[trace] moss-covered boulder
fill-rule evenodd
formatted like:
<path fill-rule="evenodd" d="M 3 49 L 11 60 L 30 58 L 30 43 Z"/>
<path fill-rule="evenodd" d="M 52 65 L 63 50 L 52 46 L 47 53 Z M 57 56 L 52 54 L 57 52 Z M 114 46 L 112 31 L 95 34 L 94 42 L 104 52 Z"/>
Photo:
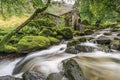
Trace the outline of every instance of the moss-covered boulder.
<path fill-rule="evenodd" d="M 56 38 L 60 40 L 64 39 L 63 38 L 63 36 L 61 35 L 57 35 Z"/>
<path fill-rule="evenodd" d="M 64 79 L 64 75 L 61 73 L 52 73 L 50 74 L 49 74 L 46 80 L 63 80 Z"/>
<path fill-rule="evenodd" d="M 73 39 L 71 40 L 67 43 L 68 48 L 69 47 L 72 46 L 76 46 L 75 45 L 80 43 L 78 39 Z"/>
<path fill-rule="evenodd" d="M 84 32 L 76 31 L 74 31 L 73 35 L 76 36 L 84 36 L 85 35 Z"/>
<path fill-rule="evenodd" d="M 48 37 L 49 41 L 50 39 L 51 44 L 57 44 L 61 41 L 59 39 L 52 37 Z"/>
<path fill-rule="evenodd" d="M 115 50 L 119 50 L 120 52 L 120 40 L 113 40 L 111 44 L 111 48 Z"/>
<path fill-rule="evenodd" d="M 90 29 L 86 29 L 84 33 L 86 34 L 84 35 L 90 35 L 94 33 L 94 31 Z"/>
<path fill-rule="evenodd" d="M 0 42 L 2 40 L 3 36 L 0 36 Z"/>
<path fill-rule="evenodd" d="M 45 28 L 38 34 L 41 36 L 52 36 L 53 34 L 53 32 L 49 29 Z"/>
<path fill-rule="evenodd" d="M 17 52 L 17 48 L 12 46 L 6 45 L 4 47 L 0 47 L 0 53 L 7 53 L 5 54 L 10 53 L 16 53 Z"/>
<path fill-rule="evenodd" d="M 82 69 L 77 62 L 77 61 L 71 58 L 63 61 L 62 61 L 64 73 L 65 75 L 68 79 L 69 80 L 87 80 L 85 77 Z"/>
<path fill-rule="evenodd" d="M 109 45 L 111 43 L 111 39 L 109 37 L 103 36 L 101 36 L 97 38 L 96 41 L 98 44 Z"/>
<path fill-rule="evenodd" d="M 74 48 L 76 47 L 71 46 L 70 47 L 66 47 L 68 48 L 64 51 L 67 53 L 72 54 L 78 54 L 80 52 Z"/>
<path fill-rule="evenodd" d="M 18 43 L 18 47 L 19 51 L 25 53 L 23 52 L 27 53 L 25 52 L 30 52 L 36 50 L 47 48 L 49 45 L 50 47 L 50 40 L 47 38 L 43 36 L 26 36 L 22 38 Z"/>
<path fill-rule="evenodd" d="M 22 37 L 17 36 L 13 36 L 9 41 L 8 44 L 13 45 L 17 45 L 17 44 L 21 38 Z"/>
<path fill-rule="evenodd" d="M 80 42 L 86 42 L 87 40 L 87 38 L 83 37 L 76 39 Z"/>
<path fill-rule="evenodd" d="M 31 71 L 27 71 L 29 72 L 26 72 L 22 75 L 23 79 L 24 80 L 46 80 L 46 77 L 43 75 L 37 72 Z"/>
<path fill-rule="evenodd" d="M 58 35 L 62 35 L 64 39 L 72 39 L 73 38 L 73 34 L 72 29 L 68 28 L 69 27 L 65 27 L 61 29 L 60 29 L 56 32 L 58 32 Z"/>
<path fill-rule="evenodd" d="M 80 52 L 93 52 L 94 51 L 94 47 L 83 45 L 76 45 L 75 48 L 77 50 Z"/>
<path fill-rule="evenodd" d="M 0 35 L 3 36 L 7 34 L 8 33 L 10 32 L 6 31 L 2 30 L 4 31 L 0 31 Z"/>

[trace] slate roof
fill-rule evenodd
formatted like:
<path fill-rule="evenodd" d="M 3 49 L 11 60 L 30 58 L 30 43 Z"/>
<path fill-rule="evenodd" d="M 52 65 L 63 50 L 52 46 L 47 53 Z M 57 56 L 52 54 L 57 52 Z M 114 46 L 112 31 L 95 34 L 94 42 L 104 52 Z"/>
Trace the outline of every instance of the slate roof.
<path fill-rule="evenodd" d="M 72 11 L 74 10 L 70 7 L 68 6 L 59 6 L 53 5 L 49 7 L 48 8 L 45 12 L 54 16 L 59 17 L 63 15 Z"/>

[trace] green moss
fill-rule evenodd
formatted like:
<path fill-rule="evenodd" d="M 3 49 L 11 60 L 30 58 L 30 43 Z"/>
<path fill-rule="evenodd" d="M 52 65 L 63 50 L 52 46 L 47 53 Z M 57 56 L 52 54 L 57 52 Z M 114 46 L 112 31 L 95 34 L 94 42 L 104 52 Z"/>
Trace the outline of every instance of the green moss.
<path fill-rule="evenodd" d="M 83 37 L 84 38 L 78 38 L 77 40 L 80 42 L 86 42 L 87 39 Z"/>
<path fill-rule="evenodd" d="M 3 36 L 0 36 L 0 42 L 2 40 Z"/>
<path fill-rule="evenodd" d="M 89 40 L 87 41 L 94 39 L 93 37 L 87 37 L 86 40 Z"/>
<path fill-rule="evenodd" d="M 28 52 L 40 49 L 47 48 L 49 45 L 50 47 L 50 40 L 47 38 L 43 36 L 27 36 L 23 37 L 19 42 L 18 45 L 18 49 L 21 51 L 27 51 Z"/>
<path fill-rule="evenodd" d="M 89 29 L 86 29 L 85 31 L 85 35 L 90 35 L 94 33 L 94 31 Z"/>
<path fill-rule="evenodd" d="M 73 46 L 80 43 L 78 39 L 72 39 L 74 40 L 70 40 L 67 45 L 69 48 L 69 46 Z"/>
<path fill-rule="evenodd" d="M 13 45 L 17 44 L 21 38 L 22 37 L 17 36 L 13 36 L 9 41 L 8 44 Z"/>
<path fill-rule="evenodd" d="M 74 31 L 73 35 L 76 36 L 84 36 L 85 35 L 84 32 L 76 31 Z"/>
<path fill-rule="evenodd" d="M 61 35 L 57 35 L 56 38 L 60 40 L 64 39 L 63 38 L 63 36 Z"/>
<path fill-rule="evenodd" d="M 4 47 L 0 47 L 0 53 L 16 53 L 17 52 L 17 48 L 13 47 L 14 46 L 5 45 Z"/>
<path fill-rule="evenodd" d="M 72 39 L 73 38 L 73 34 L 72 29 L 68 28 L 69 27 L 65 27 L 58 30 L 58 35 L 62 35 L 64 39 Z"/>
<path fill-rule="evenodd" d="M 8 33 L 10 32 L 7 31 L 0 31 L 0 35 L 3 36 L 7 34 Z"/>
<path fill-rule="evenodd" d="M 51 44 L 56 44 L 60 42 L 59 40 L 53 37 L 48 37 L 49 41 L 50 39 Z"/>
<path fill-rule="evenodd" d="M 53 34 L 53 32 L 49 29 L 45 28 L 38 34 L 41 36 L 52 36 Z"/>

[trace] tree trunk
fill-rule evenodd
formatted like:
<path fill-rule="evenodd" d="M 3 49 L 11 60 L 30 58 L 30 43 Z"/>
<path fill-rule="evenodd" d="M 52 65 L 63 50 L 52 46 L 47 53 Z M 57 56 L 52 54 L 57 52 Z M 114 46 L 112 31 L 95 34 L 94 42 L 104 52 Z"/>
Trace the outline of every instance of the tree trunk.
<path fill-rule="evenodd" d="M 15 29 L 9 33 L 2 39 L 0 43 L 0 47 L 4 47 L 5 45 L 6 44 L 7 44 L 9 40 L 10 40 L 13 35 L 19 31 L 31 21 L 40 13 L 41 13 L 46 10 L 49 5 L 51 0 L 48 0 L 48 1 L 45 7 L 44 7 L 40 9 L 41 8 L 36 9 L 34 13 L 32 14 L 30 18 L 29 18 Z"/>

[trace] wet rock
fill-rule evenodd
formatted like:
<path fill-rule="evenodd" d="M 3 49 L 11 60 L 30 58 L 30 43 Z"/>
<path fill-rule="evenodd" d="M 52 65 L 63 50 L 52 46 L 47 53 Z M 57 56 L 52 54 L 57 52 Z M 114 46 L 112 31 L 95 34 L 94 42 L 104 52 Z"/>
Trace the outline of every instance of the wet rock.
<path fill-rule="evenodd" d="M 118 50 L 120 51 L 120 40 L 113 40 L 111 44 L 111 49 Z"/>
<path fill-rule="evenodd" d="M 120 40 L 120 37 L 114 37 L 114 40 Z"/>
<path fill-rule="evenodd" d="M 81 69 L 75 60 L 71 59 L 70 59 L 63 61 L 63 68 L 65 76 L 69 79 L 67 80 L 86 80 Z"/>
<path fill-rule="evenodd" d="M 110 45 L 105 46 L 107 45 L 98 45 L 100 51 L 109 52 L 111 52 Z"/>
<path fill-rule="evenodd" d="M 75 45 L 80 43 L 78 39 L 74 39 L 70 40 L 67 44 L 67 47 L 74 46 L 75 46 Z"/>
<path fill-rule="evenodd" d="M 23 79 L 13 77 L 8 75 L 9 76 L 4 76 L 0 77 L 0 80 L 21 80 Z"/>
<path fill-rule="evenodd" d="M 86 29 L 85 31 L 85 35 L 90 35 L 94 33 L 94 31 L 89 29 Z"/>
<path fill-rule="evenodd" d="M 75 48 L 77 50 L 80 52 L 93 52 L 94 50 L 94 48 L 90 46 L 82 45 L 76 45 Z"/>
<path fill-rule="evenodd" d="M 64 76 L 60 73 L 53 73 L 49 75 L 46 80 L 63 80 Z"/>
<path fill-rule="evenodd" d="M 27 72 L 26 72 L 22 75 L 23 79 L 24 80 L 45 80 L 46 79 L 45 76 L 44 76 L 41 74 L 33 71 L 29 71 Z"/>
<path fill-rule="evenodd" d="M 120 36 L 120 33 L 118 33 L 117 36 Z"/>
<path fill-rule="evenodd" d="M 113 35 L 109 32 L 105 32 L 102 34 L 107 35 Z"/>
<path fill-rule="evenodd" d="M 111 43 L 111 39 L 109 37 L 103 36 L 101 36 L 97 38 L 96 41 L 99 45 L 100 44 L 109 45 Z"/>
<path fill-rule="evenodd" d="M 76 47 L 74 47 L 70 46 L 72 47 L 67 47 L 67 49 L 65 51 L 66 53 L 77 54 L 80 52 L 74 48 Z"/>

